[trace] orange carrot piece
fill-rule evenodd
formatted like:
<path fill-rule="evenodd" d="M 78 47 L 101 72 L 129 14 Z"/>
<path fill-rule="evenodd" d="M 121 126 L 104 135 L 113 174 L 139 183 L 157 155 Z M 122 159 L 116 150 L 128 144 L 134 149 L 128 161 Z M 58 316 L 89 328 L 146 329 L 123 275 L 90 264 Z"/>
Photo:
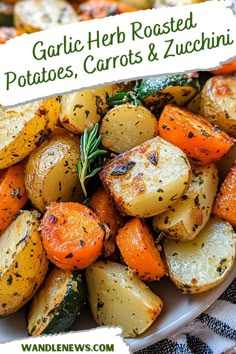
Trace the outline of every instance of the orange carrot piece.
<path fill-rule="evenodd" d="M 159 134 L 161 137 L 175 145 L 184 151 L 189 158 L 196 164 L 201 165 L 206 165 L 221 159 L 229 150 L 234 144 L 233 138 L 230 137 L 225 133 L 216 128 L 209 122 L 201 116 L 193 113 L 184 108 L 176 106 L 172 104 L 167 104 L 163 110 L 159 120 Z"/>
<path fill-rule="evenodd" d="M 236 73 L 236 60 L 232 60 L 231 62 L 224 64 L 219 68 L 211 71 L 212 74 L 217 75 L 229 75 L 234 73 L 235 71 Z"/>
<path fill-rule="evenodd" d="M 233 227 L 236 227 L 236 159 L 229 173 L 227 175 L 220 188 L 220 190 L 215 201 L 213 205 L 212 212 L 215 215 L 231 223 Z"/>
<path fill-rule="evenodd" d="M 115 207 L 113 202 L 112 202 L 111 198 L 103 186 L 101 186 L 91 197 L 89 203 L 90 206 L 95 213 L 103 224 L 105 224 L 109 227 L 110 231 L 110 238 L 115 241 L 115 237 L 120 227 L 122 227 L 125 223 L 126 218 L 119 213 Z"/>
<path fill-rule="evenodd" d="M 165 264 L 162 259 L 159 251 L 154 244 L 154 240 L 150 231 L 144 220 L 138 218 L 134 218 L 127 222 L 125 226 L 119 230 L 116 240 L 117 244 L 125 263 L 144 281 L 154 281 L 158 280 L 166 274 Z"/>
<path fill-rule="evenodd" d="M 102 253 L 106 258 L 111 259 L 115 259 L 116 255 L 115 256 L 116 250 L 116 236 L 119 229 L 125 224 L 126 218 L 119 213 L 111 199 L 111 198 L 103 186 L 102 186 L 90 197 L 89 205 L 98 217 L 102 223 L 107 226 L 106 235 L 105 240 L 103 244 L 103 249 Z"/>
<path fill-rule="evenodd" d="M 119 2 L 110 0 L 99 0 L 101 1 L 93 0 L 89 0 L 79 5 L 78 9 L 78 13 L 80 17 L 80 21 L 82 21 L 101 18 L 107 17 L 112 15 L 121 14 L 126 12 L 130 12 L 137 11 L 137 9 Z"/>
<path fill-rule="evenodd" d="M 0 182 L 0 236 L 4 232 L 20 209 L 24 206 L 28 199 L 28 198 L 24 183 L 24 162 L 10 167 L 7 169 L 1 171 Z"/>
<path fill-rule="evenodd" d="M 67 270 L 84 269 L 95 261 L 101 254 L 105 232 L 99 219 L 94 212 L 87 207 L 85 205 L 73 202 L 52 202 L 48 208 L 41 222 L 41 231 L 43 244 L 48 258 L 50 261 L 63 270 Z"/>

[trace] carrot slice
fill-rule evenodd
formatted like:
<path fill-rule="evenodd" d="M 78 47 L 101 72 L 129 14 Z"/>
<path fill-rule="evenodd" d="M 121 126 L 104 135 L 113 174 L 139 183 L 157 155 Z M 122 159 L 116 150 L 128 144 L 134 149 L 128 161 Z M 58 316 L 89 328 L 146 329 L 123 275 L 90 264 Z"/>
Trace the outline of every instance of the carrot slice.
<path fill-rule="evenodd" d="M 121 227 L 125 224 L 126 218 L 119 213 L 111 199 L 111 198 L 103 186 L 102 186 L 90 197 L 89 205 L 98 217 L 102 223 L 102 224 L 107 225 L 108 228 L 103 246 L 103 255 L 107 258 L 111 259 L 111 256 L 115 255 L 116 247 L 116 236 L 119 229 Z"/>
<path fill-rule="evenodd" d="M 125 224 L 125 220 L 126 218 L 119 213 L 115 207 L 113 202 L 112 202 L 111 198 L 103 186 L 101 186 L 91 197 L 89 203 L 89 204 L 102 223 L 107 225 L 109 227 L 110 233 L 110 238 L 115 241 L 115 237 L 120 227 L 121 227 Z"/>
<path fill-rule="evenodd" d="M 113 15 L 121 14 L 126 12 L 130 12 L 137 11 L 137 9 L 135 8 L 116 1 L 108 0 L 103 0 L 99 1 L 95 0 L 89 0 L 79 5 L 78 9 L 78 13 L 80 17 L 80 21 L 95 19 L 107 17 Z"/>
<path fill-rule="evenodd" d="M 161 137 L 177 146 L 184 151 L 189 158 L 195 163 L 199 165 L 206 165 L 221 159 L 228 151 L 232 147 L 234 143 L 233 139 L 223 132 L 216 128 L 209 122 L 201 116 L 193 113 L 184 108 L 169 104 L 163 110 L 159 120 L 159 134 Z"/>
<path fill-rule="evenodd" d="M 45 250 L 50 261 L 63 270 L 67 270 L 84 269 L 95 261 L 101 253 L 105 233 L 102 225 L 99 219 L 94 212 L 87 207 L 85 205 L 73 202 L 52 202 L 48 208 L 41 222 L 41 227 L 42 239 Z"/>
<path fill-rule="evenodd" d="M 236 73 L 236 60 L 232 60 L 231 62 L 224 64 L 219 68 L 211 71 L 212 74 L 217 75 L 229 75 L 234 73 L 235 71 Z"/>
<path fill-rule="evenodd" d="M 215 215 L 231 223 L 233 227 L 236 227 L 236 159 L 230 171 L 227 175 L 220 188 L 220 190 L 215 201 L 213 205 L 212 212 Z"/>
<path fill-rule="evenodd" d="M 11 222 L 19 210 L 24 206 L 28 199 L 28 198 L 24 183 L 24 162 L 20 162 L 22 163 L 9 167 L 8 169 L 1 171 L 0 182 L 0 236 L 4 232 Z"/>
<path fill-rule="evenodd" d="M 160 254 L 159 250 L 155 247 L 154 240 L 150 231 L 146 223 L 142 219 L 134 218 L 127 222 L 125 226 L 119 230 L 116 240 L 117 244 L 125 263 L 139 276 L 139 278 L 145 281 L 153 281 L 158 280 L 166 274 L 165 266 Z"/>

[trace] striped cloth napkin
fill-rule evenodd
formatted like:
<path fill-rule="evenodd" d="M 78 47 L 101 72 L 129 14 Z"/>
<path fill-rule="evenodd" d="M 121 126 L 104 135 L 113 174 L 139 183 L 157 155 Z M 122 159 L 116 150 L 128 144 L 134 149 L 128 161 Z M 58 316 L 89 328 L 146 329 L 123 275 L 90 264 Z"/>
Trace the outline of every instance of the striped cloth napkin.
<path fill-rule="evenodd" d="M 224 354 L 236 354 L 236 277 L 228 288 L 219 298 L 215 303 L 193 321 L 174 335 L 159 342 L 143 350 L 136 352 L 136 354 Z"/>

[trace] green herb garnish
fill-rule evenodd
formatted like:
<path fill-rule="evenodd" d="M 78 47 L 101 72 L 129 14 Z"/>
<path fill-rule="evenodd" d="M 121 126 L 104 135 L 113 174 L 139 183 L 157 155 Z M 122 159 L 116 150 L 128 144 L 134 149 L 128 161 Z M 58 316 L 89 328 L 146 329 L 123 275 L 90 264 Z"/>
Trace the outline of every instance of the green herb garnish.
<path fill-rule="evenodd" d="M 103 164 L 101 160 L 101 156 L 106 154 L 108 151 L 99 149 L 99 147 L 101 140 L 101 135 L 98 136 L 98 131 L 99 125 L 97 122 L 94 127 L 90 133 L 87 128 L 81 137 L 80 142 L 80 161 L 78 164 L 78 170 L 79 178 L 84 195 L 87 197 L 86 185 L 86 181 L 96 175 L 101 169 Z"/>
<path fill-rule="evenodd" d="M 119 92 L 112 96 L 107 99 L 107 104 L 111 106 L 124 104 L 126 103 L 130 103 L 136 106 L 137 106 L 141 105 L 141 101 L 138 96 L 139 81 L 137 79 L 132 91 L 124 92 Z"/>

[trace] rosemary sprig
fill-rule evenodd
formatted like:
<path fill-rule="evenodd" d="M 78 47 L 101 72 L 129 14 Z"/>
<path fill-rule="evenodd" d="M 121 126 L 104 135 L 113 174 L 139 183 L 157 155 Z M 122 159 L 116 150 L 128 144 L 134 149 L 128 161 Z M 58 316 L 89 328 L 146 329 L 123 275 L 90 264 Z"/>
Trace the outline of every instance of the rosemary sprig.
<path fill-rule="evenodd" d="M 78 164 L 78 170 L 79 178 L 83 192 L 85 197 L 87 197 L 86 182 L 89 178 L 91 178 L 97 174 L 101 170 L 102 166 L 102 161 L 101 156 L 106 154 L 108 151 L 99 149 L 99 147 L 101 140 L 101 135 L 97 136 L 98 132 L 99 125 L 97 122 L 91 132 L 86 129 L 81 137 L 80 142 L 80 161 Z"/>

